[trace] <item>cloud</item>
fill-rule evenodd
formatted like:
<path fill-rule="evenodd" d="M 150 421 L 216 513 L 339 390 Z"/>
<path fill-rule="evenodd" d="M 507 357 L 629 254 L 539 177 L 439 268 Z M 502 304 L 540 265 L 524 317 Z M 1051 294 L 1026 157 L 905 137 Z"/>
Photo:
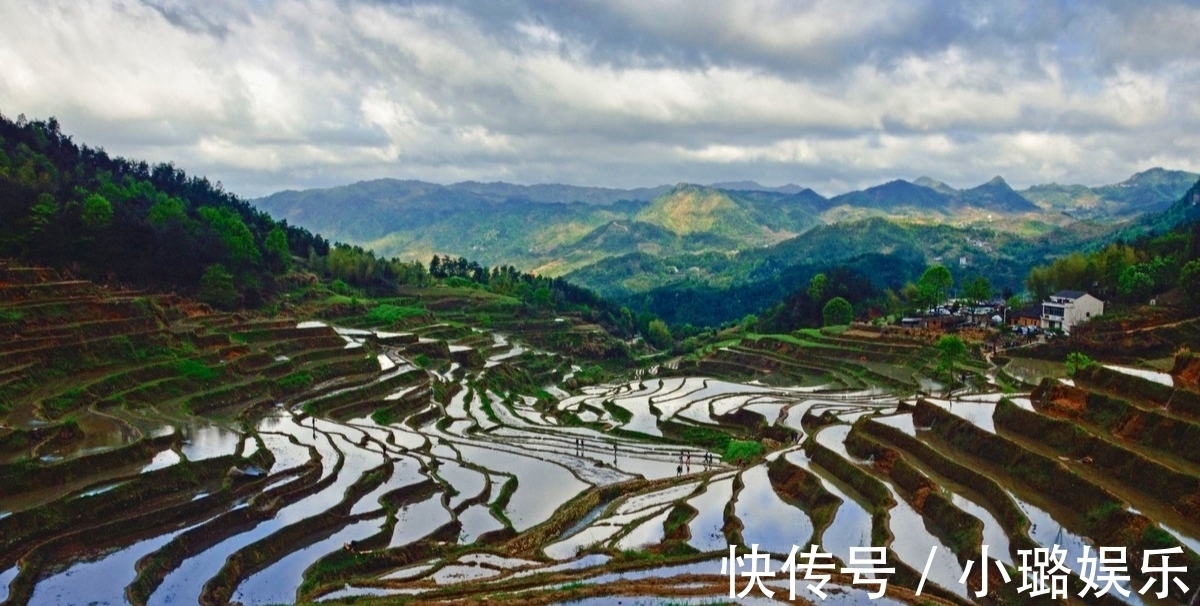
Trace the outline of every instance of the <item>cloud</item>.
<path fill-rule="evenodd" d="M 1200 132 L 1200 42 L 1188 34 L 1200 26 L 1200 9 L 1191 3 L 951 2 L 806 1 L 609 0 L 572 3 L 538 0 L 506 3 L 295 0 L 189 2 L 182 0 L 16 0 L 0 4 L 0 112 L 58 119 L 76 139 L 123 155 L 177 164 L 246 196 L 388 176 L 443 181 L 470 179 L 628 186 L 747 179 L 771 183 L 798 182 L 828 194 L 889 179 L 930 175 L 958 186 L 975 185 L 1000 172 L 1015 186 L 1051 181 L 1111 183 L 1155 164 L 1200 171 L 1191 132 Z"/>

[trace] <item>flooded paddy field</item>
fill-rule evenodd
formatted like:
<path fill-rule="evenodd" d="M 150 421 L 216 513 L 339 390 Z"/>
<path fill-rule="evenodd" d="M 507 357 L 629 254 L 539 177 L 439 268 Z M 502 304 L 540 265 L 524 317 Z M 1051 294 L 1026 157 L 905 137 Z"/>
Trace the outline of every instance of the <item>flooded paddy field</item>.
<path fill-rule="evenodd" d="M 846 566 L 853 548 L 884 547 L 892 573 L 885 596 L 874 599 L 846 573 L 834 572 L 823 599 L 798 582 L 798 601 L 838 604 L 1022 604 L 1015 583 L 975 596 L 983 544 L 993 573 L 999 564 L 1019 580 L 1020 550 L 1061 547 L 1073 562 L 1089 547 L 1125 547 L 1131 554 L 1179 546 L 1182 583 L 1200 589 L 1200 396 L 1149 370 L 1098 367 L 1061 383 L 1052 364 L 1028 369 L 1028 380 L 1051 376 L 1031 392 L 1003 394 L 987 384 L 988 368 L 974 368 L 968 385 L 945 385 L 931 379 L 928 348 L 906 341 L 820 331 L 777 339 L 757 335 L 695 357 L 608 371 L 600 380 L 579 381 L 589 365 L 535 340 L 566 322 L 522 323 L 497 317 L 485 331 L 446 319 L 376 327 L 361 317 L 256 319 L 185 308 L 167 299 L 121 308 L 130 330 L 64 339 L 60 331 L 38 340 L 32 323 L 0 328 L 6 369 L 69 362 L 76 371 L 0 375 L 3 403 L 0 438 L 0 604 L 466 603 L 484 599 L 533 604 L 712 603 L 728 597 L 729 575 L 721 567 L 731 545 L 769 555 L 775 572 L 792 551 L 816 544 Z M 788 603 L 786 573 L 765 581 L 775 599 L 756 591 L 736 603 Z M 1167 598 L 1126 603 L 1186 603 L 1192 596 L 1174 588 Z M 1130 559 L 1134 590 L 1148 581 Z"/>

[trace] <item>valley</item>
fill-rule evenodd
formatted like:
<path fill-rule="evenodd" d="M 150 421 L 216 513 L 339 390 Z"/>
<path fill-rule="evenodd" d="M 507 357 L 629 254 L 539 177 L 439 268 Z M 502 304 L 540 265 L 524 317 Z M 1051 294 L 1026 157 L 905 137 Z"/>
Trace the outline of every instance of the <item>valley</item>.
<path fill-rule="evenodd" d="M 1200 587 L 1200 472 L 1194 459 L 1200 411 L 1194 357 L 1180 356 L 1169 374 L 1089 366 L 1065 380 L 1061 368 L 1019 358 L 963 360 L 961 381 L 945 385 L 934 378 L 935 349 L 923 334 L 860 326 L 773 335 L 729 331 L 693 354 L 636 361 L 598 355 L 614 337 L 572 313 L 524 311 L 514 300 L 470 289 L 441 287 L 403 290 L 396 300 L 350 303 L 317 285 L 294 288 L 287 314 L 221 313 L 176 296 L 113 290 L 9 261 L 0 268 L 0 333 L 3 337 L 0 529 L 0 598 L 10 604 L 103 603 L 468 603 L 483 596 L 524 604 L 707 599 L 729 594 L 720 561 L 731 545 L 757 545 L 777 569 L 793 546 L 819 544 L 845 564 L 851 547 L 882 546 L 895 571 L 881 600 L 839 573 L 825 589 L 845 604 L 1007 603 L 1017 599 L 1016 585 L 993 580 L 987 597 L 973 598 L 979 578 L 959 582 L 967 562 L 988 556 L 1018 577 L 1019 550 L 1060 545 L 1075 559 L 1084 544 L 1124 547 L 1130 553 L 1179 546 L 1187 587 Z M 380 323 L 382 305 L 415 310 L 401 319 Z M 931 547 L 937 555 L 919 598 L 914 594 Z M 1167 330 L 1191 335 L 1197 319 Z M 1134 591 L 1145 582 L 1131 556 Z M 800 599 L 823 603 L 800 582 Z M 787 592 L 786 574 L 767 586 Z"/>

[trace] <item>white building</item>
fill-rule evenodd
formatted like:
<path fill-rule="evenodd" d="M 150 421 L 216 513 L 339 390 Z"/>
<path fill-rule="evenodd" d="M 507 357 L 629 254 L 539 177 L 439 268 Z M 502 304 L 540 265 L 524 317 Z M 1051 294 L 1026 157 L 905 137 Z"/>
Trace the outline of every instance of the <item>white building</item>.
<path fill-rule="evenodd" d="M 1072 328 L 1092 317 L 1102 315 L 1104 311 L 1104 302 L 1085 292 L 1079 291 L 1060 291 L 1042 303 L 1041 329 L 1060 329 L 1065 333 L 1069 334 Z"/>

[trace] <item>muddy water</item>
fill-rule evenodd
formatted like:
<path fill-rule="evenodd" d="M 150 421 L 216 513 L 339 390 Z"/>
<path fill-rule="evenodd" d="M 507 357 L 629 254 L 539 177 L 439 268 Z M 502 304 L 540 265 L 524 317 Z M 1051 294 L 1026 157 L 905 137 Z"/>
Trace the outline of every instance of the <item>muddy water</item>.
<path fill-rule="evenodd" d="M 275 462 L 269 472 L 275 473 L 301 466 L 310 461 L 310 453 L 308 449 L 291 441 L 287 436 L 278 434 L 260 433 L 260 437 L 267 448 L 275 457 Z"/>
<path fill-rule="evenodd" d="M 168 449 L 158 453 L 152 460 L 152 461 L 141 469 L 141 473 L 145 473 L 165 468 L 179 463 L 181 459 L 178 453 L 173 450 Z"/>
<path fill-rule="evenodd" d="M 927 401 L 945 410 L 958 417 L 966 420 L 978 427 L 992 434 L 996 433 L 993 419 L 996 403 L 992 402 L 952 401 L 932 398 L 927 398 Z"/>
<path fill-rule="evenodd" d="M 810 519 L 802 510 L 783 501 L 771 486 L 765 465 L 758 465 L 744 472 L 741 477 L 744 486 L 736 498 L 735 513 L 743 525 L 742 536 L 746 545 L 758 544 L 759 552 L 768 551 L 778 554 L 789 554 L 793 545 L 803 548 L 812 539 L 813 527 Z"/>

